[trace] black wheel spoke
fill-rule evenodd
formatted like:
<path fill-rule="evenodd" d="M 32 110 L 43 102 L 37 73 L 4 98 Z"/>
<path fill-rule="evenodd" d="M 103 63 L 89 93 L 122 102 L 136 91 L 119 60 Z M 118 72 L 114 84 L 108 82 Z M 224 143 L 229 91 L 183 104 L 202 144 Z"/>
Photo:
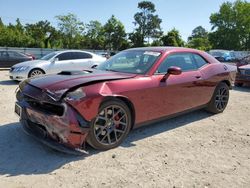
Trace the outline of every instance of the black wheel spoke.
<path fill-rule="evenodd" d="M 121 106 L 117 105 L 110 105 L 101 110 L 97 116 L 94 125 L 95 130 L 94 131 L 95 136 L 98 142 L 99 142 L 104 145 L 111 145 L 117 143 L 123 136 L 126 132 L 126 131 L 128 124 L 128 116 L 126 112 Z"/>

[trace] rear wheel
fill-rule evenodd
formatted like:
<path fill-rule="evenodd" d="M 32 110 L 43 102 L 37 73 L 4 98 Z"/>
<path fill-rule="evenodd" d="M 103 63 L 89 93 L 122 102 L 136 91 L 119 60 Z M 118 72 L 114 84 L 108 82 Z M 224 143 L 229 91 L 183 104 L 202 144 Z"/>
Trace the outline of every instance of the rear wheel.
<path fill-rule="evenodd" d="M 91 122 L 91 126 L 89 134 L 87 140 L 88 142 L 93 148 L 103 150 L 107 150 L 116 147 L 121 144 L 128 134 L 131 127 L 131 113 L 128 107 L 123 101 L 116 99 L 115 100 L 109 101 L 106 102 L 102 104 L 97 115 Z"/>
<path fill-rule="evenodd" d="M 229 97 L 229 88 L 227 84 L 223 82 L 221 82 L 216 88 L 214 92 L 213 96 L 208 105 L 206 109 L 208 111 L 214 113 L 220 113 L 224 111 L 228 103 Z"/>
<path fill-rule="evenodd" d="M 30 71 L 28 77 L 30 78 L 31 77 L 35 77 L 46 73 L 42 70 L 40 69 L 34 69 Z"/>

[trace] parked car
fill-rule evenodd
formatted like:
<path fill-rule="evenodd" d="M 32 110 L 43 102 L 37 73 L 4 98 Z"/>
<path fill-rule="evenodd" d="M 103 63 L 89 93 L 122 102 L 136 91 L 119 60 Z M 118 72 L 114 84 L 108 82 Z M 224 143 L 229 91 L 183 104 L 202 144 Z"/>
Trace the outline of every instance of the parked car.
<path fill-rule="evenodd" d="M 245 65 L 250 64 L 250 55 L 248 55 L 238 60 L 237 61 L 236 66 L 239 67 Z"/>
<path fill-rule="evenodd" d="M 223 62 L 228 62 L 236 60 L 236 58 L 233 51 L 223 50 L 210 50 L 209 53 L 210 54 L 218 60 L 218 61 Z"/>
<path fill-rule="evenodd" d="M 89 68 L 94 65 L 98 65 L 99 63 L 103 62 L 107 59 L 105 58 L 89 52 L 77 50 L 68 50 L 66 51 L 58 51 L 50 53 L 38 60 L 30 61 L 25 62 L 17 64 L 12 67 L 11 68 L 9 73 L 10 77 L 10 79 L 17 80 L 23 80 L 27 78 L 38 76 L 44 74 L 53 74 L 58 73 L 65 70 L 82 70 L 85 68 Z"/>
<path fill-rule="evenodd" d="M 32 58 L 32 60 L 35 60 L 36 58 L 33 54 L 27 53 L 24 54 L 27 55 L 27 56 Z"/>
<path fill-rule="evenodd" d="M 32 79 L 28 79 L 20 83 L 17 93 L 17 101 L 15 107 L 15 112 L 20 116 L 20 120 L 25 131 L 44 143 L 58 150 L 75 154 L 86 153 L 85 146 L 86 142 L 96 149 L 106 150 L 116 147 L 121 144 L 128 134 L 130 130 L 152 122 L 175 116 L 181 113 L 189 112 L 193 110 L 204 108 L 210 112 L 215 113 L 220 113 L 224 111 L 227 105 L 229 98 L 229 91 L 232 87 L 232 83 L 236 73 L 236 66 L 228 65 L 219 62 L 207 53 L 193 49 L 169 47 L 149 47 L 147 48 L 138 48 L 125 50 L 117 54 L 95 68 L 82 71 L 64 71 L 56 75 L 49 75 Z"/>
<path fill-rule="evenodd" d="M 0 68 L 9 68 L 14 65 L 21 62 L 28 61 L 32 60 L 32 57 L 30 57 L 20 52 L 5 50 L 1 50 L 0 53 Z"/>
<path fill-rule="evenodd" d="M 248 65 L 243 65 L 238 67 L 238 71 L 236 75 L 235 84 L 235 86 L 241 87 L 245 84 L 249 84 L 250 82 L 250 64 L 246 64 Z"/>

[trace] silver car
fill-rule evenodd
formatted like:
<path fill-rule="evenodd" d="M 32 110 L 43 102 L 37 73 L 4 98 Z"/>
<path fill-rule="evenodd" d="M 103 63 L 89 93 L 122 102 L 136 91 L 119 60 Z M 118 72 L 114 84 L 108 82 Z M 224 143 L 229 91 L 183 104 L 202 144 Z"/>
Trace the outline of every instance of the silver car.
<path fill-rule="evenodd" d="M 65 51 L 59 51 L 53 52 L 45 56 L 38 60 L 28 61 L 17 64 L 11 67 L 9 74 L 11 80 L 17 80 L 21 81 L 27 78 L 36 76 L 44 74 L 54 74 L 67 70 L 82 70 L 86 68 L 90 68 L 95 65 L 98 65 L 103 62 L 106 61 L 106 58 L 100 56 L 93 53 L 84 51 L 76 50 L 69 50 Z"/>

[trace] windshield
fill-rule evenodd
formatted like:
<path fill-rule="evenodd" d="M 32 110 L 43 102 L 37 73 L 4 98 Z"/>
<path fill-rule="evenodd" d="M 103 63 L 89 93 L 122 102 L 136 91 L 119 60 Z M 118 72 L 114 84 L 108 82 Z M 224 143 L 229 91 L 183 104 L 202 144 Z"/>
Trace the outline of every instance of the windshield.
<path fill-rule="evenodd" d="M 103 63 L 98 66 L 97 69 L 111 71 L 127 73 L 141 74 L 145 74 L 152 66 L 161 54 L 160 52 L 149 51 L 141 50 L 131 50 L 129 51 L 124 51 L 119 53 Z"/>
<path fill-rule="evenodd" d="M 51 53 L 50 53 L 42 57 L 41 60 L 49 60 L 57 54 L 57 52 L 53 52 Z"/>

